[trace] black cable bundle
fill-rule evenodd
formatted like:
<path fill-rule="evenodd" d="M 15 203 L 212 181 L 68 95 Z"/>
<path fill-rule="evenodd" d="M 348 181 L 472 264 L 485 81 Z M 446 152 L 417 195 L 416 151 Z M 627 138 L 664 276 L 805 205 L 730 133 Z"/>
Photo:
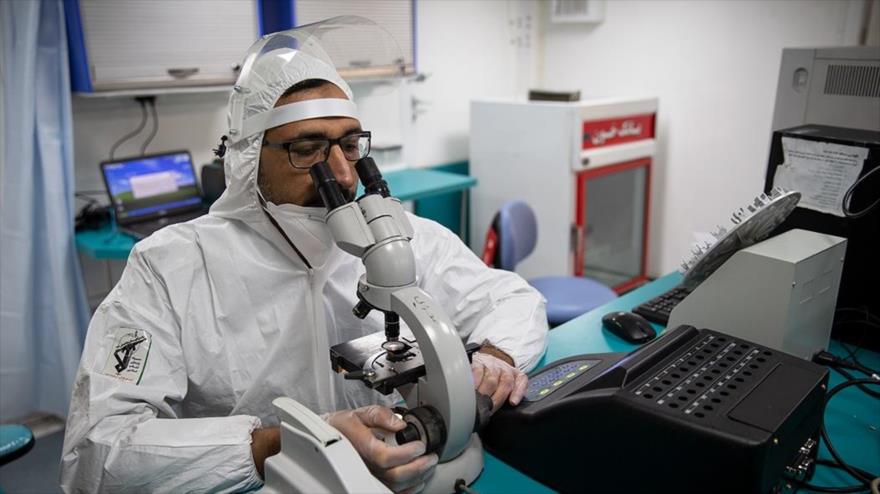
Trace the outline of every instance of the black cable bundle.
<path fill-rule="evenodd" d="M 76 198 L 86 201 L 86 203 L 78 212 L 75 218 L 75 231 L 78 232 L 85 230 L 90 230 L 97 229 L 110 220 L 110 215 L 109 206 L 103 205 L 91 195 L 101 193 L 103 191 L 78 191 L 74 193 Z"/>
<path fill-rule="evenodd" d="M 153 119 L 153 127 L 150 134 L 140 148 L 140 154 L 143 155 L 156 134 L 158 129 L 158 118 L 155 106 L 155 96 L 141 96 L 134 99 L 140 104 L 142 116 L 141 120 L 137 128 L 122 137 L 112 145 L 109 154 L 109 160 L 114 159 L 116 150 L 124 143 L 130 139 L 138 135 L 145 128 L 148 119 L 147 108 L 147 103 L 150 106 Z"/>
<path fill-rule="evenodd" d="M 158 130 L 158 117 L 156 108 L 155 103 L 155 97 L 149 97 L 147 100 L 151 109 L 151 112 L 153 120 L 153 126 L 150 134 L 142 145 L 140 151 L 141 155 L 145 154 L 147 148 L 152 141 L 156 134 Z"/>
<path fill-rule="evenodd" d="M 817 353 L 813 360 L 818 363 L 824 364 L 844 376 L 847 380 L 831 389 L 825 397 L 823 405 L 823 419 L 820 429 L 820 435 L 834 461 L 821 459 L 817 459 L 817 464 L 826 466 L 844 471 L 856 480 L 859 484 L 842 487 L 819 486 L 795 479 L 787 479 L 799 489 L 803 488 L 811 491 L 823 493 L 850 493 L 869 492 L 872 488 L 872 482 L 876 481 L 878 475 L 847 463 L 834 446 L 829 437 L 824 420 L 824 414 L 831 399 L 842 390 L 855 386 L 865 393 L 874 398 L 880 398 L 880 393 L 867 387 L 880 385 L 880 376 L 877 371 L 864 366 L 853 357 L 852 361 L 840 358 L 825 351 Z M 849 369 L 864 373 L 870 377 L 867 378 L 856 378 L 844 369 Z"/>

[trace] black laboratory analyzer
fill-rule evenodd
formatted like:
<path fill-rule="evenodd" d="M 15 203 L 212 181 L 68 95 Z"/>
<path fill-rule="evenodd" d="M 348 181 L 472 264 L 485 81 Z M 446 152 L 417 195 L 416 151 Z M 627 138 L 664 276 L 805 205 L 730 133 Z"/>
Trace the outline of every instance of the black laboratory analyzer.
<path fill-rule="evenodd" d="M 712 330 L 681 326 L 628 354 L 595 354 L 567 358 L 548 365 L 531 376 L 526 396 L 519 406 L 500 409 L 481 434 L 486 449 L 496 457 L 542 483 L 560 492 L 635 493 L 769 493 L 781 491 L 785 475 L 810 477 L 829 373 L 822 366 Z"/>

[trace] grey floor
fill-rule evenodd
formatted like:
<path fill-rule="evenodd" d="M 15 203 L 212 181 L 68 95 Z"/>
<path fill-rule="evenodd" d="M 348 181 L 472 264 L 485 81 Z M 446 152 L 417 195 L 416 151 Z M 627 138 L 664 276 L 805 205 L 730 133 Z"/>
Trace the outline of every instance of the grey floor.
<path fill-rule="evenodd" d="M 0 467 L 0 492 L 7 494 L 53 494 L 61 492 L 58 481 L 63 440 L 63 431 L 59 431 L 36 440 L 34 447 L 24 456 L 10 463 Z"/>

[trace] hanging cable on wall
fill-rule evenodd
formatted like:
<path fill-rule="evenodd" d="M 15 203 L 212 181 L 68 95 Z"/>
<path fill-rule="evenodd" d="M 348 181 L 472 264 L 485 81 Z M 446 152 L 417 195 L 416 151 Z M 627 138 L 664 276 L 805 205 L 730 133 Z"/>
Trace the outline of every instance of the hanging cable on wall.
<path fill-rule="evenodd" d="M 125 135 L 113 144 L 109 153 L 109 159 L 113 160 L 116 151 L 120 145 L 140 133 L 146 125 L 147 119 L 146 99 L 139 97 L 135 100 L 141 105 L 142 118 L 140 123 L 137 128 Z"/>
<path fill-rule="evenodd" d="M 866 215 L 876 208 L 880 203 L 880 197 L 879 197 L 869 205 L 863 208 L 859 211 L 853 212 L 851 209 L 851 202 L 853 193 L 858 185 L 880 170 L 880 166 L 878 166 L 866 173 L 853 183 L 845 193 L 843 201 L 843 211 L 847 218 L 860 218 Z"/>
<path fill-rule="evenodd" d="M 149 145 L 152 141 L 156 134 L 158 130 L 159 125 L 157 112 L 155 104 L 155 97 L 149 97 L 147 100 L 150 106 L 153 123 L 151 132 L 147 138 L 142 145 L 140 150 L 140 154 L 142 155 L 146 154 L 146 150 Z"/>

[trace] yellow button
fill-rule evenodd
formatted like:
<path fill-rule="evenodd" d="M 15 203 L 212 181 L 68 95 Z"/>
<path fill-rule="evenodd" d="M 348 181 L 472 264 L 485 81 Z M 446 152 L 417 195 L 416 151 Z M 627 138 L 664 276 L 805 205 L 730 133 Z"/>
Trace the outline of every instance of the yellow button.
<path fill-rule="evenodd" d="M 553 386 L 558 386 L 562 384 L 563 382 L 562 380 L 558 380 L 553 382 Z"/>
<path fill-rule="evenodd" d="M 579 366 L 579 370 L 584 370 L 588 368 L 590 366 L 586 364 Z"/>
<path fill-rule="evenodd" d="M 574 372 L 570 372 L 572 373 L 568 373 L 565 377 L 569 379 L 574 377 L 577 374 Z"/>
<path fill-rule="evenodd" d="M 541 390 L 540 389 L 539 395 L 545 395 L 550 392 L 550 389 L 546 388 Z"/>

